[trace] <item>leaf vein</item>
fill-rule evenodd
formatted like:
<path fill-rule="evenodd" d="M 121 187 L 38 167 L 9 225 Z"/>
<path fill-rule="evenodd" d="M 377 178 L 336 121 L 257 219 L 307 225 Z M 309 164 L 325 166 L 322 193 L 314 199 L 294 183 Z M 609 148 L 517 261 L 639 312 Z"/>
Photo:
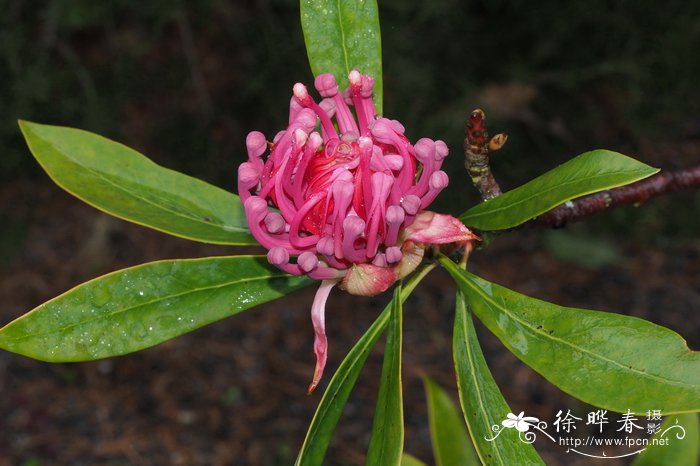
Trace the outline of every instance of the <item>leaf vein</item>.
<path fill-rule="evenodd" d="M 233 286 L 242 282 L 265 280 L 272 278 L 286 277 L 286 274 L 258 277 L 246 278 L 215 285 L 198 288 L 194 288 L 186 291 L 147 301 L 137 304 L 133 306 L 120 309 L 61 327 L 56 328 L 50 331 L 42 333 L 34 333 L 15 338 L 8 338 L 7 342 L 16 342 L 31 338 L 40 337 L 57 333 L 64 333 L 70 329 L 98 321 L 114 317 L 125 312 L 130 312 L 139 308 L 162 301 L 204 291 L 212 291 L 225 287 Z"/>
<path fill-rule="evenodd" d="M 639 370 L 628 366 L 587 349 L 580 347 L 560 338 L 555 337 L 544 331 L 538 329 L 530 324 L 526 321 L 519 318 L 505 307 L 501 307 L 489 297 L 481 291 L 480 287 L 466 277 L 461 277 L 467 284 L 481 296 L 484 301 L 495 306 L 512 319 L 520 324 L 534 334 L 538 334 L 546 340 L 548 339 L 563 346 L 567 346 L 586 355 L 594 360 L 597 359 L 621 369 L 625 372 L 631 372 L 636 374 L 642 378 L 647 378 L 682 387 L 697 388 L 693 384 L 671 379 L 644 371 Z"/>
<path fill-rule="evenodd" d="M 341 7 L 341 0 L 336 0 L 336 5 L 338 13 L 338 21 L 340 30 L 341 38 L 341 45 L 345 66 L 346 76 L 350 71 L 350 67 L 349 56 L 346 44 L 346 37 L 343 24 L 343 15 Z"/>
<path fill-rule="evenodd" d="M 536 192 L 526 197 L 501 207 L 490 209 L 484 212 L 480 212 L 469 214 L 469 210 L 464 216 L 464 218 L 471 219 L 477 218 L 486 215 L 490 215 L 514 208 L 514 207 L 540 197 L 544 197 L 548 193 L 558 189 L 562 189 L 579 183 L 589 182 L 612 175 L 620 175 L 630 173 L 635 173 L 644 174 L 638 169 L 622 170 L 612 172 L 608 172 L 591 176 L 586 178 L 580 178 L 559 184 Z M 558 205 L 571 199 L 587 195 L 601 190 L 602 189 L 592 189 L 571 196 L 567 195 L 561 202 L 557 202 Z M 610 189 L 627 183 L 622 182 L 613 184 L 602 190 Z M 488 204 L 485 202 L 475 207 L 475 209 Z M 504 195 L 494 199 L 501 199 L 509 193 L 505 193 Z"/>

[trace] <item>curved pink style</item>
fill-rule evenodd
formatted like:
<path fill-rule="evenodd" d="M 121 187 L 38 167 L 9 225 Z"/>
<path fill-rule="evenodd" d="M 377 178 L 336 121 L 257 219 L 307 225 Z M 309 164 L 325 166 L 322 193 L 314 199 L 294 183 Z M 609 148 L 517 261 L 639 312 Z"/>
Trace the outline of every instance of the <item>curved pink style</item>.
<path fill-rule="evenodd" d="M 348 76 L 349 86 L 342 94 L 332 74 L 320 74 L 315 81 L 315 87 L 323 99 L 317 103 L 302 83 L 294 84 L 290 106 L 288 127 L 268 142 L 262 133 L 255 131 L 247 136 L 248 161 L 240 165 L 238 172 L 238 188 L 252 235 L 268 250 L 268 261 L 287 273 L 308 276 L 323 282 L 314 301 L 312 312 L 315 335 L 316 368 L 309 393 L 313 391 L 320 380 L 326 360 L 325 303 L 332 287 L 336 284 L 354 295 L 373 295 L 385 291 L 396 281 L 412 271 L 422 259 L 424 245 L 469 241 L 477 238 L 455 218 L 424 210 L 448 184 L 448 176 L 440 168 L 449 151 L 444 142 L 423 138 L 412 145 L 405 135 L 403 126 L 397 121 L 377 116 L 372 98 L 373 78 L 354 69 Z"/>

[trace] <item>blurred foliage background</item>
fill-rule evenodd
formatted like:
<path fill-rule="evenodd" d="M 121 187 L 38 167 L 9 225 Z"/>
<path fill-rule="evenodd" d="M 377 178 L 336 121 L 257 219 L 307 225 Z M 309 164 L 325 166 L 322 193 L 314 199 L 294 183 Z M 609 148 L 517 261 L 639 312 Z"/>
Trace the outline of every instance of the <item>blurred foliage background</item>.
<path fill-rule="evenodd" d="M 494 168 L 504 187 L 512 187 L 585 150 L 602 147 L 621 151 L 667 169 L 697 163 L 697 146 L 685 153 L 678 145 L 662 153 L 659 145 L 700 139 L 700 60 L 696 59 L 700 36 L 700 5 L 692 2 L 606 1 L 555 2 L 457 1 L 412 2 L 380 0 L 386 86 L 386 115 L 402 120 L 413 139 L 426 135 L 444 139 L 452 149 L 448 170 L 453 180 L 462 179 L 461 140 L 467 113 L 476 106 L 485 109 L 492 133 L 505 130 L 511 137 L 506 149 L 495 157 Z M 160 163 L 232 189 L 236 167 L 244 156 L 244 136 L 257 128 L 271 136 L 284 125 L 287 102 L 294 81 L 312 82 L 305 55 L 296 2 L 277 0 L 251 2 L 215 0 L 187 1 L 69 0 L 37 1 L 3 0 L 0 21 L 0 116 L 1 178 L 40 177 L 39 168 L 28 155 L 16 125 L 17 118 L 84 128 L 133 145 Z M 458 182 L 442 202 L 443 209 L 456 212 L 478 199 Z M 695 228 L 673 220 L 639 226 L 659 234 L 681 234 Z M 612 220 L 631 222 L 631 215 L 615 214 Z M 697 207 L 697 197 L 690 197 L 692 207 Z"/>
<path fill-rule="evenodd" d="M 245 157 L 245 135 L 254 128 L 271 137 L 286 124 L 288 104 L 294 82 L 312 83 L 298 19 L 298 3 L 290 0 L 145 0 L 0 0 L 0 291 L 3 323 L 63 290 L 98 273 L 162 257 L 226 254 L 231 250 L 187 243 L 107 218 L 59 191 L 31 158 L 16 124 L 18 118 L 91 130 L 132 146 L 161 164 L 234 191 L 236 167 Z M 524 2 L 435 0 L 429 1 L 379 0 L 382 28 L 386 116 L 402 121 L 412 141 L 424 136 L 446 140 L 452 152 L 446 164 L 452 182 L 435 209 L 458 213 L 479 200 L 463 171 L 461 145 L 467 115 L 473 108 L 484 108 L 491 133 L 506 132 L 511 136 L 505 148 L 493 157 L 493 169 L 504 190 L 514 187 L 580 153 L 597 147 L 616 150 L 668 170 L 700 164 L 700 1 L 597 0 Z M 139 354 L 92 364 L 47 366 L 7 354 L 0 355 L 0 427 L 14 435 L 0 439 L 0 464 L 239 464 L 290 464 L 317 400 L 301 396 L 312 367 L 307 295 L 236 317 Z M 700 192 L 690 191 L 655 199 L 639 209 L 630 205 L 558 231 L 521 231 L 502 237 L 483 254 L 475 255 L 472 266 L 489 278 L 536 296 L 569 305 L 620 310 L 633 306 L 639 315 L 682 332 L 696 346 L 698 340 L 687 322 L 697 322 Z M 421 351 L 407 354 L 407 406 L 411 406 L 407 439 L 428 460 L 427 424 L 421 416 L 420 370 L 431 371 L 445 385 L 453 383 L 449 358 L 452 296 L 444 276 L 436 275 L 415 298 L 406 333 L 407 346 Z M 543 419 L 553 403 L 557 409 L 575 403 L 516 362 L 498 343 L 486 338 L 485 346 L 496 377 L 510 402 Z M 382 299 L 358 300 L 337 296 L 333 302 L 334 317 L 345 309 L 355 320 L 328 319 L 332 342 L 331 369 L 376 314 Z M 341 439 L 367 439 L 368 427 L 342 419 L 337 446 L 351 465 L 363 461 L 356 444 L 345 445 Z M 347 414 L 372 416 L 377 373 L 362 379 Z M 50 436 L 62 432 L 74 442 L 71 453 Z M 380 357 L 369 361 L 378 374 Z M 149 440 L 155 428 L 160 441 Z"/>

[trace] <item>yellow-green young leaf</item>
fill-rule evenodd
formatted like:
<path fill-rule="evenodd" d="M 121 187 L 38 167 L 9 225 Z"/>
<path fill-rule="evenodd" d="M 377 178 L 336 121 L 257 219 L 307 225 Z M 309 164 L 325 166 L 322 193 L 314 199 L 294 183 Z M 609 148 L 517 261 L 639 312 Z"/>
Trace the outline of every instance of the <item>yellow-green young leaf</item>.
<path fill-rule="evenodd" d="M 401 459 L 401 466 L 427 466 L 425 463 L 420 460 L 409 454 L 404 452 Z"/>
<path fill-rule="evenodd" d="M 117 271 L 84 283 L 36 308 L 0 329 L 0 348 L 44 361 L 55 362 L 87 361 L 125 354 L 146 348 L 255 306 L 278 298 L 312 283 L 308 278 L 287 275 L 268 264 L 265 256 L 235 256 L 197 259 L 159 261 Z"/>
<path fill-rule="evenodd" d="M 700 411 L 700 352 L 691 351 L 684 340 L 675 332 L 642 319 L 619 314 L 565 307 L 528 297 L 483 279 L 461 269 L 444 256 L 439 261 L 452 276 L 466 297 L 473 312 L 504 344 L 516 356 L 562 390 L 587 403 L 613 411 L 643 414 L 650 409 L 659 409 L 665 414 Z"/>
<path fill-rule="evenodd" d="M 463 465 L 468 466 L 480 464 L 463 420 L 449 396 L 438 384 L 428 377 L 423 379 L 426 392 L 432 447 L 437 466 Z"/>
<path fill-rule="evenodd" d="M 320 466 L 324 464 L 324 457 L 329 445 L 336 426 L 360 372 L 369 354 L 389 322 L 393 300 L 383 311 L 348 353 L 331 379 L 318 406 L 310 425 L 296 461 L 295 466 Z M 403 303 L 416 286 L 435 265 L 430 264 L 421 269 L 403 284 L 400 299 Z"/>
<path fill-rule="evenodd" d="M 368 466 L 400 466 L 404 440 L 403 407 L 401 373 L 402 337 L 402 320 L 401 283 L 394 290 L 394 297 L 392 301 L 387 340 L 384 357 L 378 398 L 375 411 L 371 436 L 366 462 Z"/>
<path fill-rule="evenodd" d="M 381 40 L 377 0 L 300 0 L 301 21 L 309 62 L 314 76 L 324 73 L 333 73 L 341 89 L 346 88 L 349 71 L 356 69 L 365 74 L 371 75 L 374 79 L 374 101 L 378 115 L 382 115 L 382 100 L 383 94 L 382 81 Z"/>
<path fill-rule="evenodd" d="M 515 227 L 565 202 L 578 197 L 632 183 L 654 174 L 659 170 L 619 153 L 606 150 L 594 150 L 580 155 L 519 187 L 471 208 L 460 216 L 460 220 L 469 226 L 483 230 L 501 230 Z"/>
<path fill-rule="evenodd" d="M 20 128 L 33 155 L 56 184 L 81 200 L 111 215 L 179 237 L 207 243 L 237 245 L 257 244 L 248 231 L 244 211 L 238 196 L 200 180 L 160 166 L 131 148 L 93 133 L 77 129 L 20 121 Z"/>
<path fill-rule="evenodd" d="M 516 430 L 502 428 L 501 423 L 511 411 L 501 393 L 487 365 L 479 344 L 471 315 L 462 292 L 457 292 L 456 311 L 453 339 L 453 353 L 461 407 L 475 448 L 482 463 L 486 465 L 502 466 L 521 465 L 545 465 L 532 445 L 521 441 Z M 493 425 L 500 429 L 500 434 L 493 430 Z"/>
<path fill-rule="evenodd" d="M 633 461 L 632 466 L 657 466 L 661 465 L 684 466 L 697 466 L 700 462 L 700 427 L 697 414 L 693 413 L 673 415 L 666 418 L 657 433 L 653 436 L 649 446 Z"/>

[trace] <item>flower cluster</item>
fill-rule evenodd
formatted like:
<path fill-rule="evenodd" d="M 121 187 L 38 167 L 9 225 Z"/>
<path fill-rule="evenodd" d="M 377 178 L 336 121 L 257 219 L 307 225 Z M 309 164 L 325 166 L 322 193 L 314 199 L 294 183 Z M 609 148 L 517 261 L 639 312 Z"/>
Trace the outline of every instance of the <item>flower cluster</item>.
<path fill-rule="evenodd" d="M 353 70 L 349 75 L 349 85 L 345 92 L 341 92 L 332 74 L 320 74 L 314 85 L 323 98 L 318 104 L 301 82 L 294 85 L 287 128 L 276 135 L 270 144 L 261 132 L 251 132 L 247 138 L 248 161 L 239 166 L 238 187 L 252 235 L 267 249 L 269 262 L 287 273 L 323 280 L 312 306 L 317 364 L 310 392 L 318 385 L 326 361 L 325 304 L 331 289 L 335 284 L 355 295 L 372 295 L 385 291 L 396 281 L 414 270 L 422 259 L 425 245 L 469 241 L 477 238 L 454 217 L 424 210 L 448 184 L 448 176 L 440 168 L 449 150 L 443 141 L 424 138 L 412 145 L 404 134 L 404 127 L 397 121 L 377 116 L 373 102 L 373 78 Z"/>

